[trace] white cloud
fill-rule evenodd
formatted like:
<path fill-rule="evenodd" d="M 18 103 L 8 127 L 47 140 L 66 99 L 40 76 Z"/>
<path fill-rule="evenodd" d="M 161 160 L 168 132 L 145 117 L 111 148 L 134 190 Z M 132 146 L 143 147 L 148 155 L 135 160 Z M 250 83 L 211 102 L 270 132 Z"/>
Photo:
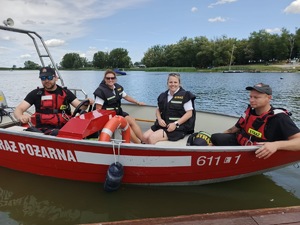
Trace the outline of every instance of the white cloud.
<path fill-rule="evenodd" d="M 11 40 L 15 40 L 15 38 L 10 36 L 4 36 L 0 38 L 3 40 L 10 41 Z"/>
<path fill-rule="evenodd" d="M 299 14 L 300 12 L 300 0 L 296 0 L 294 1 L 288 6 L 284 9 L 284 12 L 288 14 L 290 13 L 295 14 Z"/>
<path fill-rule="evenodd" d="M 193 13 L 198 11 L 198 8 L 196 7 L 192 7 L 191 12 L 193 12 Z"/>
<path fill-rule="evenodd" d="M 1 49 L 0 54 L 4 51 L 8 50 L 8 48 L 0 46 L 0 51 Z"/>
<path fill-rule="evenodd" d="M 23 59 L 30 58 L 31 58 L 31 55 L 29 54 L 24 54 L 26 55 L 22 55 L 19 57 Z"/>
<path fill-rule="evenodd" d="M 274 34 L 272 33 L 281 33 L 281 29 L 279 28 L 274 28 L 270 29 L 272 28 L 268 28 L 264 30 L 268 33 Z"/>
<path fill-rule="evenodd" d="M 224 22 L 227 20 L 225 18 L 219 17 L 214 17 L 216 18 L 211 18 L 207 20 L 210 22 Z"/>
<path fill-rule="evenodd" d="M 56 39 L 52 39 L 45 41 L 45 44 L 49 47 L 54 47 L 61 46 L 65 44 L 65 41 L 64 40 Z"/>
<path fill-rule="evenodd" d="M 210 8 L 212 8 L 217 5 L 221 5 L 231 3 L 238 1 L 239 0 L 218 0 L 217 2 L 213 3 L 208 6 Z"/>

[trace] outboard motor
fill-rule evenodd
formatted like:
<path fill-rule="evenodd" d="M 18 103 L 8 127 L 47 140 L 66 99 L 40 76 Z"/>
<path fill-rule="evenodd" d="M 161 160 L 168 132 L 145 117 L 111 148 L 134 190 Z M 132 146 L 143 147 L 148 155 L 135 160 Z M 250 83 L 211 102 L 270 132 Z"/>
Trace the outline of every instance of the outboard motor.
<path fill-rule="evenodd" d="M 0 89 L 0 123 L 2 123 L 3 117 L 3 116 L 7 115 L 7 111 L 6 113 L 5 108 L 9 107 L 7 105 L 7 103 L 5 97 L 2 91 Z"/>
<path fill-rule="evenodd" d="M 6 100 L 6 99 L 3 92 L 0 90 L 0 108 L 2 108 L 3 109 L 8 107 Z"/>

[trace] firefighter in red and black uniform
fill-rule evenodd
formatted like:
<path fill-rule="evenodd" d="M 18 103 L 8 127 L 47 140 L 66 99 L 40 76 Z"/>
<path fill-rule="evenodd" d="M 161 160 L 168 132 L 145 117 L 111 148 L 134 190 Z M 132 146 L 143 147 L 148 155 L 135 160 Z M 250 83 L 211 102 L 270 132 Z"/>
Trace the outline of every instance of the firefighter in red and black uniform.
<path fill-rule="evenodd" d="M 234 126 L 222 133 L 212 134 L 211 139 L 213 145 L 223 146 L 240 145 L 259 145 L 260 147 L 256 152 L 256 156 L 260 158 L 268 158 L 275 152 L 278 150 L 300 150 L 300 131 L 290 117 L 291 113 L 284 109 L 280 108 L 274 108 L 270 103 L 272 96 L 272 90 L 270 86 L 262 83 L 260 83 L 245 89 L 250 91 L 250 98 L 249 100 L 250 104 L 238 121 Z"/>
<path fill-rule="evenodd" d="M 41 80 L 43 88 L 38 88 L 30 92 L 20 104 L 16 108 L 14 112 L 15 117 L 22 123 L 27 124 L 25 123 L 31 122 L 39 130 L 45 133 L 45 134 L 56 135 L 58 131 L 71 117 L 71 113 L 70 104 L 75 107 L 76 107 L 81 103 L 71 91 L 56 84 L 58 77 L 55 72 L 55 70 L 49 67 L 44 67 L 40 69 L 39 77 Z M 35 113 L 31 116 L 24 114 L 33 104 L 35 107 Z M 94 103 L 91 99 L 90 104 Z"/>

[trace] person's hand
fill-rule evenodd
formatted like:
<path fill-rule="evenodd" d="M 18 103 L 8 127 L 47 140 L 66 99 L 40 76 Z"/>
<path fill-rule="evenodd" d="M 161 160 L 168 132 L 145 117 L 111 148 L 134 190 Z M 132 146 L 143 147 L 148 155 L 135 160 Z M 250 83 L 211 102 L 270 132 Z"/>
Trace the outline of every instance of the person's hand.
<path fill-rule="evenodd" d="M 142 106 L 147 105 L 143 102 L 137 102 L 136 104 L 140 106 Z"/>
<path fill-rule="evenodd" d="M 30 115 L 24 114 L 20 116 L 18 120 L 23 124 L 27 124 L 30 120 Z"/>
<path fill-rule="evenodd" d="M 88 98 L 87 97 L 88 101 L 89 99 L 90 105 L 93 105 L 94 103 L 94 99 Z"/>
<path fill-rule="evenodd" d="M 170 132 L 174 131 L 176 128 L 176 124 L 174 123 L 169 123 L 167 127 L 168 127 L 167 131 Z"/>
<path fill-rule="evenodd" d="M 166 122 L 162 119 L 158 119 L 158 122 L 161 127 L 166 127 L 167 126 Z"/>
<path fill-rule="evenodd" d="M 277 147 L 276 143 L 272 142 L 259 142 L 258 144 L 262 146 L 257 150 L 255 151 L 256 157 L 266 159 L 268 158 L 274 153 L 278 150 Z"/>

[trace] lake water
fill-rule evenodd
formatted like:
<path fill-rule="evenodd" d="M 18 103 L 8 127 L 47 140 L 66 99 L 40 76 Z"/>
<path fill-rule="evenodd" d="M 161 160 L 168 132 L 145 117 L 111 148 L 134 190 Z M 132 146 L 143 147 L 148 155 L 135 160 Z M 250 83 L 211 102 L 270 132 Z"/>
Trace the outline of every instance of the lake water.
<path fill-rule="evenodd" d="M 298 164 L 261 175 L 223 183 L 186 187 L 150 187 L 122 185 L 121 189 L 113 193 L 104 192 L 101 184 L 69 181 L 32 175 L 0 168 L 0 224 L 44 225 L 75 224 L 155 217 L 161 217 L 233 210 L 300 205 L 300 169 Z M 300 79 L 300 74 L 286 73 L 250 73 L 234 74 L 212 73 L 181 73 L 182 86 L 197 95 L 196 105 L 197 109 L 234 115 L 241 115 L 247 106 L 249 92 L 244 90 L 246 86 L 251 86 L 259 82 L 263 82 L 271 85 L 273 89 L 273 105 L 286 108 L 293 113 L 293 120 L 300 126 L 300 90 L 298 86 Z M 158 94 L 166 90 L 167 73 L 128 72 L 128 76 L 118 76 L 118 82 L 124 86 L 126 92 L 136 99 L 150 105 L 155 105 Z M 16 106 L 26 94 L 34 88 L 41 85 L 38 76 L 38 71 L 0 71 L 0 89 L 5 93 L 9 106 Z M 83 88 L 91 98 L 93 92 L 103 78 L 103 71 L 61 71 L 66 86 L 72 88 Z"/>

